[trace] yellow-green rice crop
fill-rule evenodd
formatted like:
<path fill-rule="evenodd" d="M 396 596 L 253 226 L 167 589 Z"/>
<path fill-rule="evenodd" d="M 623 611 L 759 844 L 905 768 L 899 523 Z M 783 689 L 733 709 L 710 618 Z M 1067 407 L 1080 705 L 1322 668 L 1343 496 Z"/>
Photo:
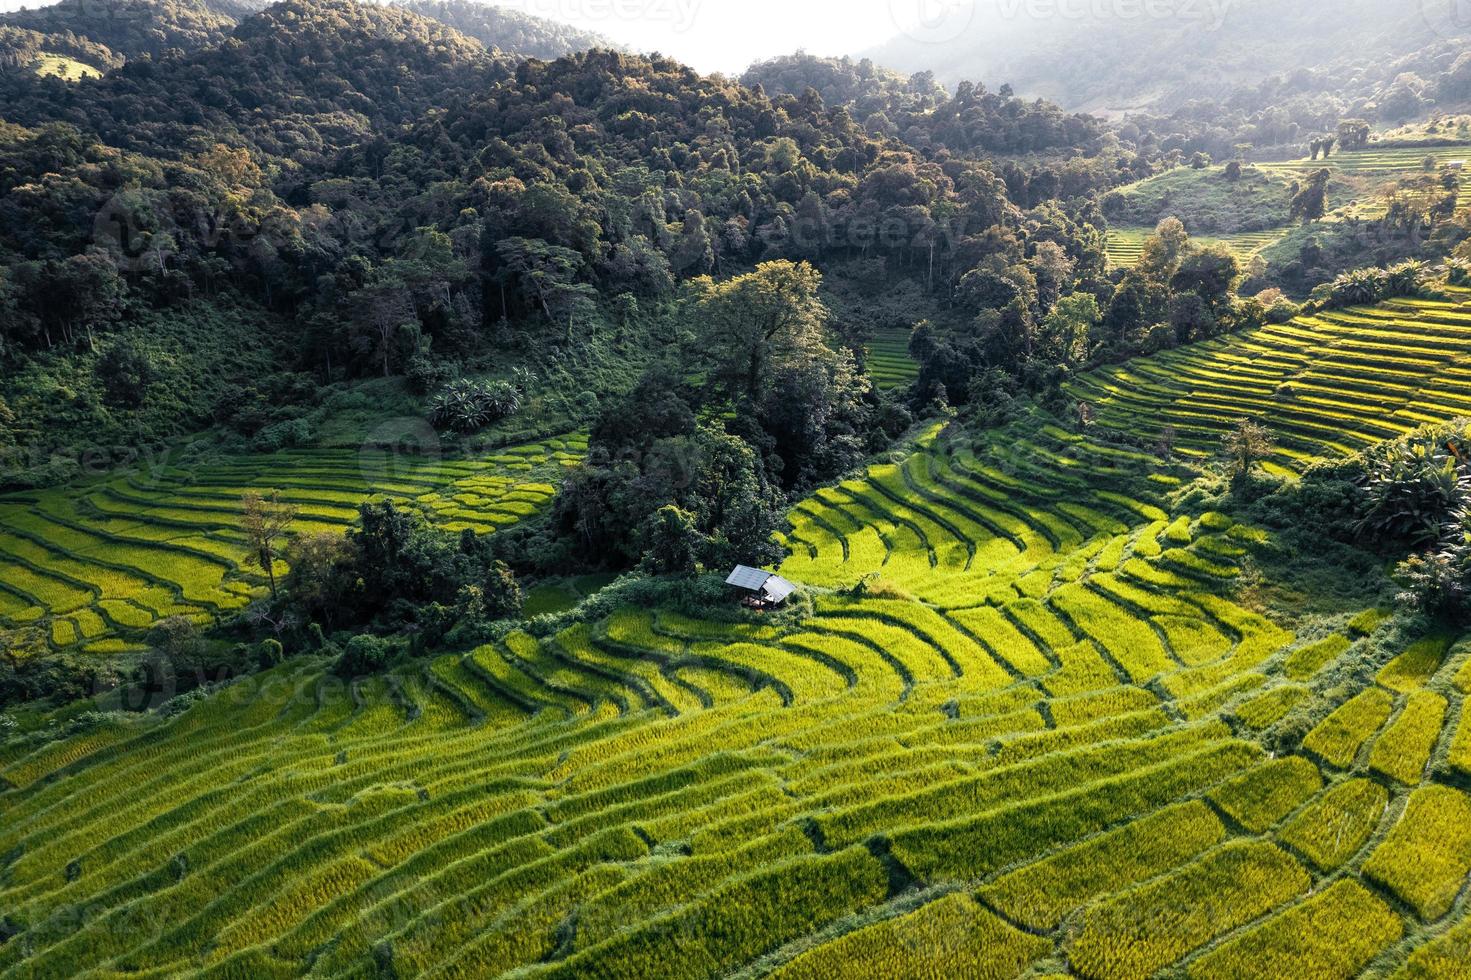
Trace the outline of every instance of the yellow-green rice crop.
<path fill-rule="evenodd" d="M 1441 918 L 1449 909 L 1464 886 L 1471 869 L 1471 799 L 1458 790 L 1442 786 L 1428 786 L 1414 792 L 1403 816 L 1365 864 L 1364 875 L 1384 884 L 1412 906 L 1423 920 L 1431 921 Z"/>
<path fill-rule="evenodd" d="M 1367 779 L 1355 779 L 1335 786 L 1286 824 L 1280 834 L 1282 840 L 1303 854 L 1319 868 L 1326 871 L 1336 868 L 1358 852 L 1376 828 L 1390 798 L 1384 788 Z"/>
<path fill-rule="evenodd" d="M 1380 900 L 1355 880 L 1341 880 L 1297 906 L 1236 937 L 1193 962 L 1189 969 L 1190 980 L 1230 980 L 1251 975 L 1293 977 L 1315 980 L 1346 980 L 1355 976 L 1381 950 L 1400 939 L 1405 930 L 1399 918 Z"/>

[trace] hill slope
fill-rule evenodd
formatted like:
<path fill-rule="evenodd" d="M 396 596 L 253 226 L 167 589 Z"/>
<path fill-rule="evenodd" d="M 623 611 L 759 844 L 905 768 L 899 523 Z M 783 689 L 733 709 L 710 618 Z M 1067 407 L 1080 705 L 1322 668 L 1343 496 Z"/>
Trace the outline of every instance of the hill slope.
<path fill-rule="evenodd" d="M 45 7 L 0 14 L 0 26 L 28 31 L 43 38 L 43 46 L 71 53 L 80 45 L 106 49 L 107 56 L 93 56 L 93 62 L 108 67 L 145 56 L 159 57 L 169 50 L 192 52 L 222 44 L 240 22 L 272 5 L 262 0 L 63 0 Z M 615 46 L 597 35 L 549 20 L 477 0 L 402 0 L 396 5 L 452 28 L 490 48 L 521 57 L 556 58 L 583 49 Z M 19 43 L 16 39 L 0 33 L 0 52 L 13 51 Z"/>
<path fill-rule="evenodd" d="M 1078 435 L 1037 410 L 980 437 L 937 423 L 901 464 L 883 464 L 796 507 L 784 573 L 816 586 L 847 587 L 873 571 L 883 580 L 863 593 L 818 591 L 810 616 L 731 622 L 627 605 L 585 623 L 553 624 L 347 687 L 308 658 L 240 683 L 167 719 L 103 719 L 71 737 L 4 760 L 1 900 L 10 911 L 0 970 L 25 976 L 69 975 L 87 967 L 250 976 L 397 974 L 662 977 L 875 975 L 903 968 L 949 975 L 1011 975 L 1030 968 L 1097 978 L 1144 976 L 1177 964 L 1192 978 L 1274 974 L 1447 976 L 1467 936 L 1471 755 L 1464 705 L 1471 683 L 1471 648 L 1413 621 L 1366 614 L 1386 586 L 1371 558 L 1348 580 L 1294 594 L 1287 619 L 1256 602 L 1281 585 L 1271 533 L 1169 495 L 1192 470 L 1100 436 Z M 1281 429 L 1285 468 L 1464 410 L 1444 367 L 1471 352 L 1468 317 L 1452 304 L 1398 304 L 1250 333 L 1082 379 L 1106 415 L 1143 396 L 1149 416 L 1120 415 L 1148 437 L 1173 424 L 1185 451 L 1201 449 L 1246 411 Z M 64 912 L 82 903 L 93 913 L 80 927 Z M 1285 401 L 1267 393 L 1283 380 L 1297 392 Z"/>
<path fill-rule="evenodd" d="M 0 15 L 0 22 L 44 34 L 79 38 L 104 46 L 121 58 L 132 59 L 146 55 L 158 57 L 170 49 L 189 51 L 221 43 L 238 21 L 236 11 L 209 0 L 105 0 L 81 2 L 65 0 L 51 5 Z"/>

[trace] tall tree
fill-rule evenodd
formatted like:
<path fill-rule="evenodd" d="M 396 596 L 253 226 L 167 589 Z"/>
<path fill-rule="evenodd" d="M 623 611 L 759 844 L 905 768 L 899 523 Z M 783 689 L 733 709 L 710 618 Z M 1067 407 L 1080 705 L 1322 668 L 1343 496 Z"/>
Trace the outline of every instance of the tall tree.
<path fill-rule="evenodd" d="M 1173 277 L 1190 243 L 1190 237 L 1179 217 L 1169 217 L 1159 223 L 1153 236 L 1147 240 L 1136 267 L 1145 275 L 1157 281 L 1166 283 Z"/>
<path fill-rule="evenodd" d="M 273 599 L 277 594 L 277 583 L 274 566 L 280 542 L 297 516 L 298 508 L 281 500 L 279 491 L 271 490 L 266 496 L 252 489 L 242 496 L 242 528 L 248 543 L 247 564 L 262 568 L 267 574 Z"/>
<path fill-rule="evenodd" d="M 1327 211 L 1327 187 L 1332 172 L 1325 168 L 1317 171 L 1310 176 L 1306 185 L 1300 189 L 1291 202 L 1290 220 L 1301 220 L 1305 225 L 1323 218 Z"/>
<path fill-rule="evenodd" d="M 694 313 L 702 328 L 703 348 L 709 360 L 711 372 L 727 397 L 758 403 L 776 365 L 828 352 L 821 335 L 829 314 L 818 294 L 822 276 L 809 264 L 781 260 L 760 264 L 754 272 L 718 283 L 707 276 L 695 281 Z"/>
<path fill-rule="evenodd" d="M 1249 419 L 1242 419 L 1223 437 L 1223 449 L 1233 481 L 1239 482 L 1248 478 L 1258 463 L 1271 453 L 1274 443 L 1272 433 L 1263 426 Z"/>

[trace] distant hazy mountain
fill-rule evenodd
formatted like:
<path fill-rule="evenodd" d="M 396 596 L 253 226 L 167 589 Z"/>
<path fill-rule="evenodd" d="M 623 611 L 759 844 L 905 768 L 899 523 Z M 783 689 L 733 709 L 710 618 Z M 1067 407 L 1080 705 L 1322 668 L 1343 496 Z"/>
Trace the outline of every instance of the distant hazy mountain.
<path fill-rule="evenodd" d="M 1458 16 L 1461 0 L 1254 0 L 1160 0 L 1155 6 L 1168 16 L 1143 16 L 1150 3 L 1092 5 L 1078 0 L 976 0 L 947 21 L 896 39 L 863 55 L 902 72 L 932 71 L 947 86 L 968 79 L 995 85 L 1010 83 L 1019 93 L 1050 98 L 1071 109 L 1110 113 L 1142 108 L 1167 109 L 1195 99 L 1220 98 L 1233 89 L 1256 86 L 1265 76 L 1291 73 L 1306 68 L 1344 66 L 1343 84 L 1360 84 L 1365 98 L 1393 85 L 1399 68 L 1447 69 L 1460 53 L 1460 43 L 1471 34 L 1471 20 Z M 1396 60 L 1422 54 L 1411 66 L 1397 66 Z"/>
<path fill-rule="evenodd" d="M 619 46 L 603 36 L 544 18 L 529 15 L 513 9 L 475 0 L 395 0 L 403 7 L 425 17 L 439 21 L 487 45 L 512 54 L 549 60 L 577 51 L 595 48 L 614 48 Z"/>

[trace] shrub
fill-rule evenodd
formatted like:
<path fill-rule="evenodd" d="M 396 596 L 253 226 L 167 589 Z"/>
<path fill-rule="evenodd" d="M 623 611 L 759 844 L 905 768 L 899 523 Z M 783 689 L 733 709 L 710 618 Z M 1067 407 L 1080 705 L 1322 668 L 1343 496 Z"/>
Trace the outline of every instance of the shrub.
<path fill-rule="evenodd" d="M 1471 597 L 1471 585 L 1465 560 L 1451 551 L 1444 550 L 1430 554 L 1412 556 L 1397 567 L 1396 576 L 1403 585 L 1403 589 L 1397 596 L 1397 600 L 1407 608 L 1446 620 L 1457 620 L 1465 616 Z"/>
<path fill-rule="evenodd" d="M 1370 502 L 1369 514 L 1360 522 L 1359 529 L 1384 541 L 1402 541 L 1415 548 L 1438 542 L 1448 519 L 1471 499 L 1471 477 L 1436 434 L 1424 439 L 1396 444 L 1388 449 L 1383 458 L 1373 463 L 1363 482 Z"/>
<path fill-rule="evenodd" d="M 126 338 L 113 343 L 97 362 L 95 372 L 103 388 L 105 403 L 115 407 L 135 409 L 143 405 L 149 389 L 158 378 L 158 374 L 149 355 Z"/>
<path fill-rule="evenodd" d="M 335 672 L 340 676 L 348 678 L 360 677 L 381 672 L 400 652 L 395 644 L 382 638 L 364 634 L 352 638 L 334 666 Z"/>
<path fill-rule="evenodd" d="M 1420 295 L 1428 274 L 1425 264 L 1417 261 L 1408 261 L 1386 269 L 1368 268 L 1355 270 L 1341 275 L 1328 286 L 1324 302 L 1326 308 L 1366 305 L 1393 298 Z"/>
<path fill-rule="evenodd" d="M 465 434 L 471 434 L 517 413 L 521 406 L 521 393 L 516 387 L 505 381 L 480 382 L 469 380 L 460 380 L 449 384 L 432 399 L 430 404 L 431 420 L 437 428 Z"/>
<path fill-rule="evenodd" d="M 265 639 L 258 645 L 256 651 L 257 661 L 261 669 L 269 669 L 282 663 L 284 659 L 284 651 L 281 643 L 274 639 Z"/>
<path fill-rule="evenodd" d="M 1253 470 L 1273 449 L 1274 441 L 1272 434 L 1263 426 L 1248 419 L 1241 419 L 1223 439 L 1222 446 L 1233 481 L 1241 482 L 1249 478 Z"/>
<path fill-rule="evenodd" d="M 276 422 L 261 429 L 251 440 L 251 448 L 257 452 L 276 452 L 284 449 L 302 447 L 310 444 L 315 436 L 311 422 L 303 417 Z"/>

